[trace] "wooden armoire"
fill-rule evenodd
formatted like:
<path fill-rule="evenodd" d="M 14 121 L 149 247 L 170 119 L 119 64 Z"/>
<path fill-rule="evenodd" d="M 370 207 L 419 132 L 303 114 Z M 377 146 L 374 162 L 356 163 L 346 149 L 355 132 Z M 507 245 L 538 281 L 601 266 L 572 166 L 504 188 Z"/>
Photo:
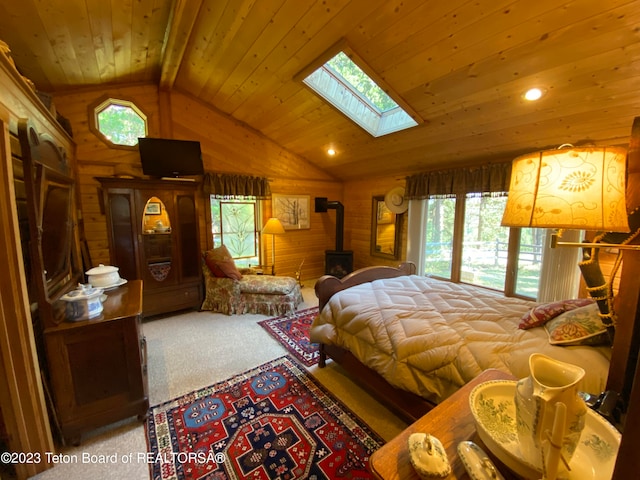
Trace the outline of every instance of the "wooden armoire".
<path fill-rule="evenodd" d="M 152 180 L 106 177 L 97 179 L 101 184 L 107 223 L 111 264 L 118 267 L 121 278 L 143 280 L 143 316 L 149 316 L 191 308 L 199 308 L 202 301 L 202 283 L 196 196 L 198 189 L 198 183 L 180 180 Z"/>

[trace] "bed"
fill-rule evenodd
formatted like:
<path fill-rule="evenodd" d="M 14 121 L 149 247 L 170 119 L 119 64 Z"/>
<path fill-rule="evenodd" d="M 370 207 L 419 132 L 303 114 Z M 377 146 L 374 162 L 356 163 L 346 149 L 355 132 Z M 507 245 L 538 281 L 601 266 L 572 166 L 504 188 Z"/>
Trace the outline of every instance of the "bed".
<path fill-rule="evenodd" d="M 520 378 L 529 375 L 528 360 L 530 353 L 540 352 L 561 360 L 582 366 L 587 372 L 581 389 L 597 394 L 605 389 L 611 353 L 611 346 L 558 346 L 550 344 L 547 331 L 542 327 L 524 330 L 517 327 L 521 320 L 537 304 L 522 299 L 506 297 L 499 293 L 465 284 L 459 284 L 411 274 L 411 264 L 404 264 L 399 267 L 368 267 L 340 279 L 324 275 L 315 285 L 320 311 L 311 328 L 311 340 L 320 344 L 320 367 L 325 366 L 327 356 L 339 363 L 357 379 L 376 391 L 378 396 L 402 417 L 413 421 L 486 369 L 496 368 Z"/>

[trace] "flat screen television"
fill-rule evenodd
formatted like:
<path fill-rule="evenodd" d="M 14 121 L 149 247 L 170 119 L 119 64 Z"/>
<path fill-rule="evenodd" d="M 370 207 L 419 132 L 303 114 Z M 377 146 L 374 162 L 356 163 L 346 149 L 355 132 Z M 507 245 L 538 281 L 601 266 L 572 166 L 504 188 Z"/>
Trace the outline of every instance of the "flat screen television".
<path fill-rule="evenodd" d="M 154 177 L 177 177 L 193 175 L 202 175 L 204 172 L 200 144 L 198 141 L 170 139 L 162 138 L 139 137 L 138 143 L 143 174 Z"/>

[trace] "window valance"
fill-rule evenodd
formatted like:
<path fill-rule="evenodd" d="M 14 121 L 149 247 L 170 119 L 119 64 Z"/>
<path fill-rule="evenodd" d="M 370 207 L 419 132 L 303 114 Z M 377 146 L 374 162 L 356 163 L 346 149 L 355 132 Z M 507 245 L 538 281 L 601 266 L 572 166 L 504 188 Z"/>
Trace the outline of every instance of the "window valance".
<path fill-rule="evenodd" d="M 511 162 L 480 166 L 428 172 L 417 174 L 407 177 L 405 194 L 408 199 L 418 199 L 454 197 L 459 194 L 501 195 L 508 191 L 511 172 Z"/>
<path fill-rule="evenodd" d="M 271 192 L 269 182 L 267 178 L 250 176 L 235 174 L 224 174 L 207 172 L 204 176 L 203 181 L 203 190 L 205 194 L 210 195 L 233 196 L 252 196 L 258 199 L 265 199 L 271 197 Z"/>

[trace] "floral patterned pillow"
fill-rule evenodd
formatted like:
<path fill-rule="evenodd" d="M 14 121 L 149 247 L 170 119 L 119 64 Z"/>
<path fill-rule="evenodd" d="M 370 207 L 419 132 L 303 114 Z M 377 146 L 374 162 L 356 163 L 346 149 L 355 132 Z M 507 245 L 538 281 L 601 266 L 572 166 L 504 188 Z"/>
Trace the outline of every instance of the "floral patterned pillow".
<path fill-rule="evenodd" d="M 528 329 L 544 325 L 548 321 L 567 311 L 571 310 L 591 304 L 595 304 L 593 300 L 589 298 L 581 298 L 579 299 L 572 299 L 549 303 L 538 305 L 525 314 L 521 319 L 519 326 L 520 329 Z"/>
<path fill-rule="evenodd" d="M 599 310 L 596 302 L 592 304 L 565 312 L 550 320 L 545 324 L 545 328 L 549 336 L 549 343 L 553 345 L 567 346 L 576 345 L 601 345 L 609 343 L 609 337 L 605 326 L 600 319 Z"/>

